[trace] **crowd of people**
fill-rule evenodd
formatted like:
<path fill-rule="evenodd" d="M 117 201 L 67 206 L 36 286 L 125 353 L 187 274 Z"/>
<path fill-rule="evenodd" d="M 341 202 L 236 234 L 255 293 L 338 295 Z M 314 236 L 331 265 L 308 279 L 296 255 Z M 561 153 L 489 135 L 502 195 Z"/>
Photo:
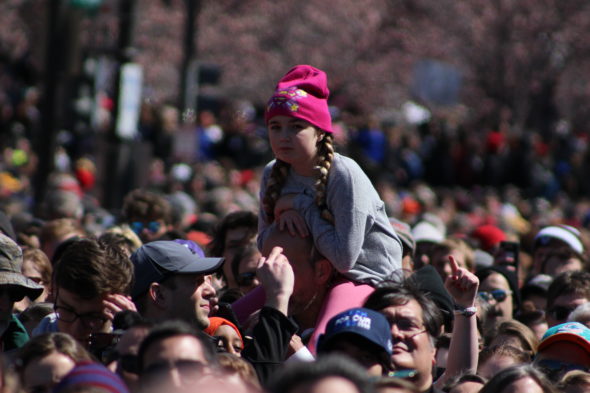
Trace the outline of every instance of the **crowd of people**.
<path fill-rule="evenodd" d="M 100 174 L 87 143 L 63 135 L 41 210 L 34 211 L 32 179 L 38 164 L 31 142 L 38 131 L 37 97 L 33 90 L 16 100 L 7 93 L 0 97 L 0 122 L 3 152 L 0 170 L 0 343 L 3 353 L 1 387 L 7 392 L 77 391 L 138 392 L 180 391 L 309 392 L 521 392 L 590 391 L 590 274 L 587 268 L 590 208 L 584 183 L 578 181 L 587 164 L 587 142 L 563 125 L 553 137 L 514 132 L 502 121 L 493 130 L 470 134 L 462 127 L 429 123 L 418 127 L 361 121 L 328 105 L 329 92 L 326 73 L 311 66 L 297 66 L 282 77 L 264 110 L 261 128 L 252 107 L 238 104 L 218 125 L 214 113 L 203 110 L 190 138 L 178 131 L 178 114 L 168 106 L 161 125 L 146 105 L 137 137 L 154 146 L 145 186 L 128 192 L 117 210 L 103 208 L 96 189 Z M 193 147 L 177 146 L 189 140 Z"/>

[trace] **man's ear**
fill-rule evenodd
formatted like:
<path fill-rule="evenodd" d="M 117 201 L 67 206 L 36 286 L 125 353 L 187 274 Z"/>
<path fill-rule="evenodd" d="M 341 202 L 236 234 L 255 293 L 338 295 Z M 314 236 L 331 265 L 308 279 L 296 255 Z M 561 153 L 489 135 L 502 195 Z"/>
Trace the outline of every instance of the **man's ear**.
<path fill-rule="evenodd" d="M 166 294 L 163 287 L 158 282 L 154 282 L 150 284 L 148 291 L 148 296 L 151 302 L 157 306 L 161 308 L 165 307 L 166 299 Z"/>
<path fill-rule="evenodd" d="M 329 283 L 334 273 L 334 268 L 330 262 L 326 259 L 321 259 L 315 263 L 315 279 L 317 284 L 322 285 Z"/>

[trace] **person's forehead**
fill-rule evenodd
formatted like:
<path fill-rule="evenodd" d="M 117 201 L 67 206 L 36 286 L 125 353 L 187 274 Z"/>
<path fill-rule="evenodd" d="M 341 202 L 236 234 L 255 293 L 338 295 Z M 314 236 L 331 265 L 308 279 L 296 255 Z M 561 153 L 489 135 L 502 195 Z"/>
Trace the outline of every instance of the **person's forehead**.
<path fill-rule="evenodd" d="M 84 313 L 90 311 L 96 311 L 101 312 L 103 308 L 102 298 L 99 297 L 91 299 L 85 299 L 81 297 L 75 293 L 66 289 L 59 287 L 57 290 L 57 295 L 58 305 L 66 305 L 72 308 L 79 313 Z"/>
<path fill-rule="evenodd" d="M 484 290 L 502 289 L 506 290 L 510 290 L 509 284 L 506 278 L 502 274 L 498 273 L 491 273 L 481 284 L 481 289 Z"/>
<path fill-rule="evenodd" d="M 147 366 L 162 361 L 193 360 L 207 363 L 202 346 L 198 339 L 189 335 L 180 335 L 178 336 L 169 337 L 152 344 L 145 353 L 144 360 L 144 364 Z"/>
<path fill-rule="evenodd" d="M 410 299 L 406 304 L 394 305 L 388 306 L 381 310 L 382 314 L 389 318 L 393 317 L 414 318 L 412 319 L 422 320 L 423 310 L 419 303 L 414 299 Z"/>
<path fill-rule="evenodd" d="M 214 335 L 217 336 L 222 336 L 232 338 L 239 338 L 236 331 L 230 326 L 228 325 L 222 325 L 215 331 Z"/>
<path fill-rule="evenodd" d="M 481 390 L 483 384 L 479 382 L 467 381 L 466 381 L 459 384 L 448 392 L 451 393 L 468 393 L 477 391 Z"/>
<path fill-rule="evenodd" d="M 239 241 L 244 240 L 250 229 L 244 226 L 240 227 L 232 228 L 227 230 L 225 238 L 225 242 L 226 244 L 233 241 Z"/>
<path fill-rule="evenodd" d="M 568 294 L 563 294 L 555 298 L 553 305 L 556 306 L 567 306 L 565 307 L 573 306 L 577 306 L 585 303 L 590 300 L 583 295 L 575 293 L 566 293 Z"/>
<path fill-rule="evenodd" d="M 186 274 L 180 274 L 178 273 L 171 276 L 174 281 L 177 285 L 189 285 L 189 286 L 202 283 L 209 274 L 192 273 Z"/>
<path fill-rule="evenodd" d="M 38 267 L 35 263 L 28 259 L 25 259 L 23 263 L 22 269 L 22 273 L 27 276 L 39 276 L 42 274 L 41 273 Z"/>
<path fill-rule="evenodd" d="M 311 252 L 311 241 L 306 238 L 302 238 L 298 236 L 292 236 L 286 232 L 274 231 L 264 243 L 262 253 L 263 256 L 268 256 L 275 245 L 283 248 L 283 254 L 288 258 L 291 263 L 300 263 L 304 262 L 309 264 L 309 260 Z"/>

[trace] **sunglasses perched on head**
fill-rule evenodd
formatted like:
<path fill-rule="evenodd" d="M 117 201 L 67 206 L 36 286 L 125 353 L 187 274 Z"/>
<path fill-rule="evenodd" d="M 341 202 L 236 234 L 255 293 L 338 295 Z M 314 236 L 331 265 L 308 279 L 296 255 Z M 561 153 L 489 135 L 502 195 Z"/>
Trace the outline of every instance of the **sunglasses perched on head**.
<path fill-rule="evenodd" d="M 478 296 L 483 300 L 487 302 L 494 300 L 499 303 L 503 302 L 507 297 L 508 295 L 512 294 L 512 291 L 508 290 L 496 289 L 497 290 L 487 291 L 482 291 L 478 292 Z"/>
<path fill-rule="evenodd" d="M 131 229 L 138 235 L 145 229 L 152 233 L 155 233 L 159 231 L 161 227 L 161 223 L 157 221 L 151 221 L 147 223 L 142 222 L 138 221 L 135 221 L 130 224 Z"/>

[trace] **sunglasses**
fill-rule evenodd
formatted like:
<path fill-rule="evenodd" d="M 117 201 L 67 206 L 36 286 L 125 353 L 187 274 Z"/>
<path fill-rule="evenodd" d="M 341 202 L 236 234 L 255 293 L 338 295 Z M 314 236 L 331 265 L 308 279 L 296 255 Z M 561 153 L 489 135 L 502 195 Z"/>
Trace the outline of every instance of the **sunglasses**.
<path fill-rule="evenodd" d="M 130 224 L 130 228 L 138 235 L 145 229 L 152 233 L 157 233 L 160 229 L 162 224 L 160 222 L 156 221 L 152 221 L 148 223 L 141 222 L 139 221 L 135 221 Z"/>
<path fill-rule="evenodd" d="M 171 362 L 161 362 L 153 364 L 145 368 L 141 373 L 141 374 L 150 378 L 156 378 L 161 377 L 169 373 L 171 369 L 176 369 L 181 378 L 185 380 L 195 380 L 200 378 L 204 365 L 202 362 L 193 360 L 176 360 Z"/>
<path fill-rule="evenodd" d="M 246 272 L 238 275 L 237 280 L 238 284 L 241 286 L 247 286 L 251 285 L 256 277 L 256 272 Z"/>
<path fill-rule="evenodd" d="M 487 302 L 494 300 L 498 303 L 505 301 L 508 295 L 512 294 L 512 291 L 499 289 L 495 289 L 497 290 L 488 291 L 484 291 L 478 292 L 478 294 L 479 298 Z"/>
<path fill-rule="evenodd" d="M 551 379 L 554 380 L 564 374 L 570 371 L 577 370 L 588 372 L 588 368 L 581 365 L 566 363 L 560 361 L 548 359 L 545 359 L 534 362 L 534 366 L 541 371 Z"/>
<path fill-rule="evenodd" d="M 554 319 L 559 321 L 564 320 L 566 319 L 575 308 L 576 307 L 555 306 L 548 310 L 548 314 Z"/>

